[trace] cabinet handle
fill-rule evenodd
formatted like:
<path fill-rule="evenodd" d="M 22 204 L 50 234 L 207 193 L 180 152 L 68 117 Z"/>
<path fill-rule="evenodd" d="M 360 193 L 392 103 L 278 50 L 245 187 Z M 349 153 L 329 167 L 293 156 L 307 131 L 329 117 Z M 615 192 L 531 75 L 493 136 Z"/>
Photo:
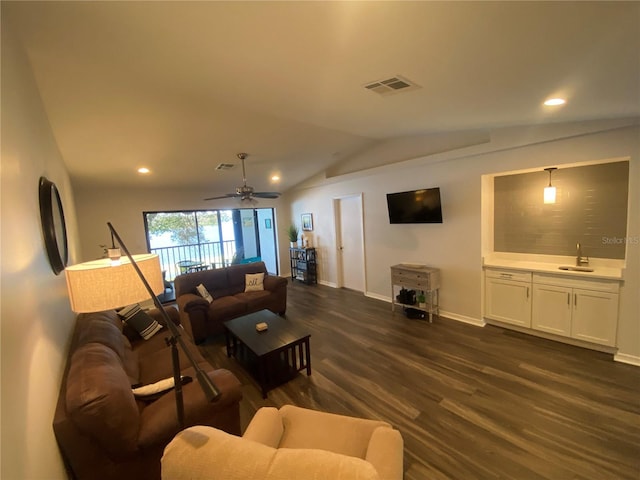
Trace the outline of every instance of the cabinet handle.
<path fill-rule="evenodd" d="M 570 298 L 571 294 L 569 293 L 567 293 L 567 305 L 570 306 Z"/>
<path fill-rule="evenodd" d="M 526 290 L 526 296 L 528 300 L 529 297 L 529 287 L 527 287 Z"/>
<path fill-rule="evenodd" d="M 577 307 L 577 294 L 574 294 L 574 306 Z"/>
<path fill-rule="evenodd" d="M 512 274 L 500 273 L 500 277 L 503 278 L 510 278 L 508 279 L 512 278 Z"/>

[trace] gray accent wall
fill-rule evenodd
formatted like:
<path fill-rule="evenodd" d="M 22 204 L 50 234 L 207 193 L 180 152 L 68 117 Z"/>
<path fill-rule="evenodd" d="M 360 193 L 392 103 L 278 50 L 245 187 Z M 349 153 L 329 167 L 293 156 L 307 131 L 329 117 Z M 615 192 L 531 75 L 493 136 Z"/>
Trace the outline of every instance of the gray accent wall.
<path fill-rule="evenodd" d="M 583 255 L 599 258 L 625 259 L 629 172 L 629 161 L 616 162 L 568 168 L 560 168 L 552 173 L 552 185 L 556 187 L 556 204 L 543 204 L 543 190 L 549 181 L 549 173 L 543 171 L 494 177 L 494 250 L 498 252 L 509 252 L 554 255 L 576 255 L 576 243 L 581 242 Z"/>

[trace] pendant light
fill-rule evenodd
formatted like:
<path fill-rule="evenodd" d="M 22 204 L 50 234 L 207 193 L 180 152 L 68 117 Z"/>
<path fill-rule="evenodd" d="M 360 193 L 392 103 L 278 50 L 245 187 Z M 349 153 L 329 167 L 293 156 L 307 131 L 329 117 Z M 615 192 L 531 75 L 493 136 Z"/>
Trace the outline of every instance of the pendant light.
<path fill-rule="evenodd" d="M 543 169 L 549 172 L 549 182 L 548 186 L 544 188 L 544 194 L 543 198 L 544 200 L 544 204 L 556 204 L 556 187 L 552 186 L 551 179 L 552 170 L 553 171 L 557 169 L 556 167 L 550 167 Z"/>

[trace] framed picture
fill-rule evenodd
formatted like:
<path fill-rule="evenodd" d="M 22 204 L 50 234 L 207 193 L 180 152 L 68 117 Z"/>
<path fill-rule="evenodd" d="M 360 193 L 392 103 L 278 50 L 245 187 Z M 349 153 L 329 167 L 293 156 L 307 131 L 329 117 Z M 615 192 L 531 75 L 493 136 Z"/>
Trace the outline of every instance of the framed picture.
<path fill-rule="evenodd" d="M 310 213 L 306 213 L 301 215 L 302 230 L 305 231 L 312 231 L 313 229 L 313 223 L 312 214 Z"/>
<path fill-rule="evenodd" d="M 272 220 L 268 218 L 266 219 L 265 220 L 265 229 L 271 229 L 272 227 Z"/>

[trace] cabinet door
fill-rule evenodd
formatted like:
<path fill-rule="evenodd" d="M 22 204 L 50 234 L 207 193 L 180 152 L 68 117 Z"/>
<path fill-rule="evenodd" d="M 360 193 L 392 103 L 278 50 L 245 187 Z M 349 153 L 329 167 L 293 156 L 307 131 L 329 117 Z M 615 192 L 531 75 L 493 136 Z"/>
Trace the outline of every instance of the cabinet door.
<path fill-rule="evenodd" d="M 486 306 L 485 316 L 492 319 L 524 327 L 531 327 L 531 284 L 527 282 L 519 282 L 487 277 L 485 294 Z"/>
<path fill-rule="evenodd" d="M 618 294 L 578 289 L 573 289 L 573 317 L 571 335 L 573 338 L 609 346 L 614 346 L 616 342 L 616 335 L 618 311 Z"/>
<path fill-rule="evenodd" d="M 558 335 L 571 336 L 572 307 L 572 289 L 564 287 L 538 284 L 533 284 L 533 291 L 532 320 L 532 328 L 542 331 Z"/>

